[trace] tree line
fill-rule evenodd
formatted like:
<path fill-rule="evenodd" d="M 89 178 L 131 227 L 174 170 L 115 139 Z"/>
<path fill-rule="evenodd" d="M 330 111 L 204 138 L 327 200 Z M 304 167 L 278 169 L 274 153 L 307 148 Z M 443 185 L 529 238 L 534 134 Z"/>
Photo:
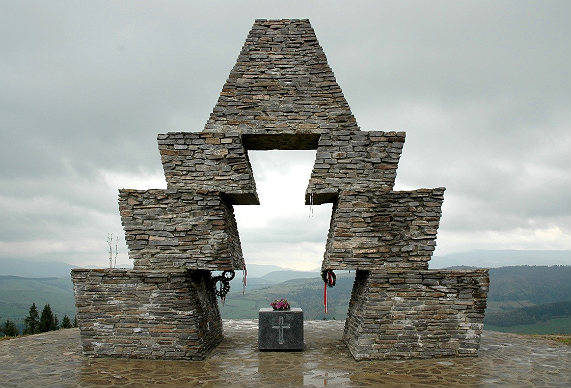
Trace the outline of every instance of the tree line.
<path fill-rule="evenodd" d="M 525 307 L 506 311 L 486 313 L 484 323 L 492 325 L 505 327 L 510 326 L 528 324 L 533 324 L 537 322 L 546 321 L 550 319 L 561 317 L 567 317 L 571 316 L 571 301 L 563 301 L 561 302 L 551 303 Z"/>
<path fill-rule="evenodd" d="M 49 304 L 46 304 L 42 310 L 40 315 L 34 302 L 29 309 L 28 315 L 24 320 L 24 328 L 22 332 L 23 335 L 36 334 L 55 330 L 68 328 L 77 327 L 77 318 L 73 317 L 73 322 L 65 313 L 60 324 L 57 315 L 53 313 Z M 0 325 L 0 334 L 10 337 L 14 337 L 20 334 L 16 324 L 11 320 L 6 320 L 3 325 Z"/>

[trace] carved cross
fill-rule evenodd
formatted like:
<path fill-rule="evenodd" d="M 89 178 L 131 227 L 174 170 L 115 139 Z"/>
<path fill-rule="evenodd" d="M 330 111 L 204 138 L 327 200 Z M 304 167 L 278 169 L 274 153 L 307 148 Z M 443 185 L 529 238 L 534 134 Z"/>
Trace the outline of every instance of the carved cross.
<path fill-rule="evenodd" d="M 284 325 L 284 318 L 283 316 L 279 316 L 279 322 L 277 326 L 275 325 L 271 327 L 274 329 L 278 329 L 279 331 L 278 343 L 280 344 L 284 344 L 284 338 L 283 334 L 284 334 L 283 330 L 286 329 L 290 329 L 290 324 Z"/>

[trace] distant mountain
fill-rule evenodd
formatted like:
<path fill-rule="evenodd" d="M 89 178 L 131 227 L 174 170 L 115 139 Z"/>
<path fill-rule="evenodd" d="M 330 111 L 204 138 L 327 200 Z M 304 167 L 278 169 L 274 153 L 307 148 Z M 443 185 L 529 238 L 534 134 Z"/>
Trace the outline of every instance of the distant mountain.
<path fill-rule="evenodd" d="M 31 278 L 60 277 L 69 277 L 70 273 L 73 268 L 80 268 L 78 266 L 62 262 L 54 261 L 29 260 L 23 259 L 12 259 L 0 257 L 0 276 L 15 276 Z M 118 263 L 116 268 L 125 268 L 129 269 L 133 267 L 132 263 Z M 93 265 L 81 266 L 81 268 L 90 268 L 96 269 L 108 267 Z"/>
<path fill-rule="evenodd" d="M 287 298 L 292 307 L 301 307 L 304 311 L 304 320 L 345 319 L 347 311 L 355 273 L 346 273 L 342 271 L 337 271 L 337 282 L 335 287 L 328 289 L 328 313 L 325 315 L 323 304 L 323 282 L 319 274 L 315 274 L 310 278 L 296 278 L 281 282 L 277 281 L 269 285 L 261 287 L 247 287 L 243 296 L 241 287 L 232 288 L 226 299 L 224 306 L 220 305 L 221 316 L 226 319 L 253 319 L 258 317 L 258 310 L 263 307 L 268 307 L 274 299 Z"/>
<path fill-rule="evenodd" d="M 545 304 L 563 301 L 571 300 L 571 266 L 516 266 L 496 268 L 490 269 L 490 287 L 488 297 L 488 310 L 494 310 L 495 306 L 504 302 L 517 303 L 517 307 L 522 307 L 528 305 Z"/>
<path fill-rule="evenodd" d="M 491 268 L 507 266 L 528 265 L 571 265 L 571 250 L 474 250 L 433 257 L 429 264 L 430 268 L 463 267 L 480 267 Z M 13 259 L 0 257 L 0 275 L 27 277 L 68 277 L 72 268 L 76 268 L 75 265 L 51 260 L 47 261 L 24 259 Z M 285 280 L 297 278 L 308 278 L 312 276 L 319 276 L 320 268 L 310 271 L 300 271 L 275 265 L 253 264 L 247 264 L 248 279 L 263 278 L 272 283 L 280 279 Z M 117 264 L 117 268 L 132 268 L 132 263 Z M 106 268 L 101 266 L 83 266 L 83 268 Z M 237 271 L 236 278 L 242 278 L 241 271 Z M 261 284 L 264 281 L 255 281 Z M 272 272 L 279 272 L 271 275 Z"/>
<path fill-rule="evenodd" d="M 285 271 L 283 270 L 289 271 L 289 269 L 274 265 L 249 264 L 247 264 L 247 274 L 248 278 L 262 278 L 267 274 L 271 272 L 278 271 Z M 241 276 L 241 271 L 237 271 L 237 278 L 239 273 Z M 290 270 L 293 271 L 295 270 Z"/>
<path fill-rule="evenodd" d="M 247 266 L 248 271 L 246 280 L 248 289 L 254 289 L 262 287 L 269 286 L 293 279 L 302 279 L 315 277 L 319 277 L 320 273 L 317 271 L 313 272 L 309 271 L 302 271 L 287 269 L 273 265 L 263 265 L 251 264 Z M 236 271 L 235 277 L 231 282 L 231 292 L 242 292 L 243 271 Z"/>
<path fill-rule="evenodd" d="M 41 277 L 69 277 L 72 268 L 76 268 L 76 266 L 67 263 L 50 261 L 48 262 L 33 260 L 14 259 L 0 258 L 0 275 L 9 276 L 15 276 L 32 278 Z"/>
<path fill-rule="evenodd" d="M 571 315 L 571 300 L 567 300 L 561 302 L 542 304 L 526 307 L 506 311 L 488 312 L 485 317 L 485 324 L 503 327 L 518 325 L 525 325 L 534 324 L 539 321 L 543 321 L 554 318 L 565 318 Z"/>
<path fill-rule="evenodd" d="M 455 253 L 441 256 L 434 256 L 429 263 L 429 268 L 443 268 L 455 266 L 468 266 L 484 268 L 491 268 L 508 266 L 531 265 L 535 265 L 539 266 L 544 265 L 571 265 L 571 250 L 471 250 L 471 251 Z"/>
<path fill-rule="evenodd" d="M 329 314 L 323 312 L 323 284 L 319 271 L 303 271 L 287 270 L 275 265 L 262 265 L 250 264 L 248 268 L 248 284 L 243 296 L 242 278 L 244 273 L 237 271 L 235 279 L 231 283 L 231 290 L 221 311 L 223 317 L 236 319 L 256 318 L 259 308 L 268 306 L 271 301 L 277 298 L 287 298 L 294 306 L 303 307 L 305 319 L 344 319 L 347 312 L 355 272 L 336 271 L 338 285 L 328 290 Z M 539 319 L 530 330 L 536 330 L 543 324 L 543 330 L 552 330 L 541 319 L 552 308 L 551 304 L 571 300 L 571 269 L 570 265 L 546 266 L 523 266 L 490 268 L 490 286 L 486 313 L 497 320 L 509 316 L 511 321 L 516 317 L 525 316 L 519 309 L 537 306 L 539 310 L 523 310 L 528 317 L 532 314 Z M 35 302 L 39 310 L 48 302 L 60 319 L 65 314 L 71 317 L 75 314 L 73 291 L 69 272 L 73 266 L 57 262 L 55 268 L 45 269 L 43 277 L 0 276 L 0 320 L 10 319 L 21 324 L 31 304 Z M 38 275 L 39 264 L 34 261 L 30 274 Z M 59 277 L 46 277 L 51 271 L 65 274 Z M 560 326 L 568 325 L 568 316 L 558 327 L 556 332 L 561 331 Z M 510 326 L 501 328 L 507 331 L 512 330 Z M 24 265 L 26 261 L 19 261 L 20 265 Z M 3 273 L 8 269 L 2 267 Z"/>
<path fill-rule="evenodd" d="M 527 329 L 532 333 L 569 332 L 569 317 L 567 311 L 559 307 L 571 299 L 571 266 L 510 266 L 512 267 L 490 268 L 490 286 L 486 314 L 490 314 L 493 322 L 497 322 L 498 317 L 509 316 L 512 324 L 515 317 L 522 317 L 522 324 L 529 322 L 529 318 L 515 310 L 528 307 L 528 316 L 534 311 L 535 326 Z M 223 318 L 236 319 L 249 319 L 256 318 L 260 307 L 268 307 L 270 302 L 278 298 L 287 298 L 293 306 L 304 308 L 304 319 L 345 319 L 354 279 L 354 272 L 337 271 L 337 285 L 328 290 L 329 313 L 325 314 L 323 308 L 323 283 L 319 275 L 309 278 L 294 278 L 283 282 L 275 281 L 267 285 L 260 284 L 253 286 L 248 285 L 243 296 L 241 285 L 232 288 L 223 306 L 219 307 Z M 519 332 L 520 325 L 510 325 L 501 328 L 506 331 Z M 286 271 L 283 277 L 293 276 L 297 271 Z M 555 319 L 561 311 L 568 317 Z M 550 312 L 553 306 L 558 306 L 557 312 Z M 497 326 L 492 329 L 498 330 Z M 536 311 L 541 312 L 541 316 Z"/>
<path fill-rule="evenodd" d="M 40 313 L 45 304 L 49 304 L 53 312 L 57 315 L 61 323 L 61 319 L 65 313 L 71 318 L 76 314 L 72 282 L 70 275 L 58 278 L 53 277 L 45 278 L 28 278 L 13 276 L 0 276 L 0 322 L 4 322 L 8 319 L 13 320 L 18 326 L 20 330 L 24 319 L 27 315 L 30 306 L 35 303 Z"/>
<path fill-rule="evenodd" d="M 278 271 L 273 271 L 263 276 L 262 278 L 270 282 L 274 283 L 278 283 L 293 279 L 298 279 L 313 278 L 320 277 L 320 273 L 318 272 L 303 271 L 289 270 L 280 270 Z"/>

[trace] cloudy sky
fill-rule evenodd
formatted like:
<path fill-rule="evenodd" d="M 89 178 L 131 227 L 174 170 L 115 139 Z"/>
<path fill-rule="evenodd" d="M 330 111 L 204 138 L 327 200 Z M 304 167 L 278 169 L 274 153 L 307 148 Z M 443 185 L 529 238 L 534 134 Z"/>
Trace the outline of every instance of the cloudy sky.
<path fill-rule="evenodd" d="M 55 260 L 78 265 L 106 265 L 106 234 L 120 235 L 120 262 L 128 262 L 117 205 L 117 188 L 165 188 L 156 138 L 157 133 L 202 130 L 255 18 L 309 18 L 361 130 L 400 130 L 408 132 L 394 189 L 447 186 L 436 255 L 479 249 L 571 249 L 570 1 L 287 1 L 194 2 L 190 1 L 1 1 L 0 6 L 0 258 Z M 330 205 L 315 206 L 312 215 L 302 199 L 316 153 L 307 151 L 259 151 L 250 153 L 262 206 L 236 206 L 236 212 L 246 262 L 312 270 L 321 264 L 331 209 Z"/>

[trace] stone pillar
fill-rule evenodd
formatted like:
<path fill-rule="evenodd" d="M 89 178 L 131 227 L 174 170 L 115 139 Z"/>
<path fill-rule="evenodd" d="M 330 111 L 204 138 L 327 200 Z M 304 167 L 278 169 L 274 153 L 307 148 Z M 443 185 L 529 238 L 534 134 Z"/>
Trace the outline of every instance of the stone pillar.
<path fill-rule="evenodd" d="M 76 303 L 78 323 L 81 332 L 83 349 L 86 355 L 101 357 L 105 356 L 131 358 L 158 359 L 181 359 L 202 360 L 223 339 L 222 330 L 222 323 L 212 286 L 210 272 L 197 270 L 193 271 L 181 270 L 161 271 L 104 269 L 73 269 L 72 274 Z"/>
<path fill-rule="evenodd" d="M 483 324 L 489 282 L 487 269 L 466 271 L 426 270 L 403 270 L 396 268 L 371 271 L 361 270 L 357 271 L 344 332 L 344 340 L 356 360 L 373 359 L 428 358 L 454 356 L 477 356 Z"/>
<path fill-rule="evenodd" d="M 366 133 L 345 131 L 320 136 L 316 160 L 306 193 L 306 204 L 333 203 L 333 211 L 321 270 L 357 270 L 345 328 L 344 340 L 355 359 L 388 359 L 454 356 L 476 356 L 482 329 L 489 280 L 487 270 L 471 271 L 428 271 L 428 264 L 435 247 L 445 189 L 439 188 L 408 191 L 393 191 L 397 167 L 405 136 L 403 132 L 372 132 Z"/>

